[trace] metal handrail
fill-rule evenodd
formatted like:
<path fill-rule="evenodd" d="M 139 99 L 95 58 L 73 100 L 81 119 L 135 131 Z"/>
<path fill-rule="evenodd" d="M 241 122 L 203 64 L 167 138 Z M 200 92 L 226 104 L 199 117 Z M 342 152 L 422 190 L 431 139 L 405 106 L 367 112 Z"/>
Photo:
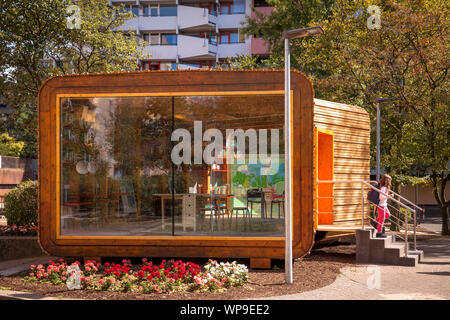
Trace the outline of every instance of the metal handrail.
<path fill-rule="evenodd" d="M 317 184 L 324 183 L 330 183 L 334 184 L 339 183 L 357 183 L 361 184 L 362 215 L 361 224 L 362 231 L 364 228 L 365 205 L 364 204 L 365 200 L 365 196 L 364 187 L 366 186 L 376 191 L 400 206 L 413 213 L 414 225 L 413 223 L 414 233 L 414 250 L 416 250 L 416 209 L 414 209 L 401 202 L 401 200 L 396 199 L 388 194 L 383 192 L 379 189 L 370 184 L 373 183 L 378 183 L 375 181 L 349 180 L 317 180 Z M 405 244 L 405 254 L 408 255 L 408 215 L 405 214 L 404 229 L 405 227 L 405 236 L 404 240 Z M 397 196 L 401 199 L 407 202 L 417 208 L 423 211 L 423 210 L 405 198 L 392 191 L 388 192 Z M 369 215 L 369 219 L 373 219 Z M 395 223 L 395 221 L 394 224 L 399 225 Z"/>
<path fill-rule="evenodd" d="M 391 190 L 389 191 L 398 197 L 405 201 L 409 204 L 413 206 L 417 209 L 421 211 L 425 211 L 423 210 L 425 209 L 421 208 L 409 200 L 405 198 L 397 193 Z"/>
<path fill-rule="evenodd" d="M 404 197 L 392 190 L 390 190 L 390 192 L 398 197 L 402 200 L 406 201 L 406 202 L 414 207 L 419 210 L 423 212 L 426 211 L 422 208 L 421 208 L 406 198 Z M 371 183 L 377 183 L 379 182 L 375 181 L 372 180 L 368 182 Z"/>
<path fill-rule="evenodd" d="M 377 189 L 370 184 L 372 183 L 379 183 L 376 181 L 372 180 L 368 181 L 358 180 L 325 180 L 319 181 L 319 180 L 316 182 L 321 183 L 332 183 L 336 182 L 337 183 L 364 183 L 375 189 Z M 424 209 L 418 206 L 406 198 L 395 192 L 391 190 L 389 192 L 395 195 L 417 209 L 421 211 L 424 211 Z"/>

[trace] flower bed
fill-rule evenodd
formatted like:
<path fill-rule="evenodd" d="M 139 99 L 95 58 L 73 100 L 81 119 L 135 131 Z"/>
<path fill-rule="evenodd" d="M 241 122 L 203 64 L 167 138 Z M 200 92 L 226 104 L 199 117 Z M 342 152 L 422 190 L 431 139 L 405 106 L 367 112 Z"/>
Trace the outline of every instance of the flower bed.
<path fill-rule="evenodd" d="M 51 283 L 57 285 L 67 285 L 69 289 L 147 293 L 169 293 L 177 291 L 188 291 L 207 292 L 223 291 L 233 286 L 238 287 L 246 283 L 248 278 L 248 270 L 245 265 L 235 263 L 219 263 L 210 259 L 203 269 L 198 265 L 191 262 L 184 263 L 180 260 L 163 260 L 160 264 L 154 265 L 143 258 L 143 265 L 134 267 L 129 260 L 123 260 L 121 264 L 109 263 L 101 264 L 94 261 L 87 261 L 83 266 L 77 261 L 69 265 L 61 258 L 58 262 L 50 261 L 48 265 L 30 266 L 30 271 L 24 280 Z"/>
<path fill-rule="evenodd" d="M 14 225 L 9 226 L 9 225 L 4 226 L 0 226 L 0 236 L 37 236 L 38 232 L 38 227 L 36 226 L 27 226 L 29 225 L 23 226 L 18 226 L 14 224 Z"/>

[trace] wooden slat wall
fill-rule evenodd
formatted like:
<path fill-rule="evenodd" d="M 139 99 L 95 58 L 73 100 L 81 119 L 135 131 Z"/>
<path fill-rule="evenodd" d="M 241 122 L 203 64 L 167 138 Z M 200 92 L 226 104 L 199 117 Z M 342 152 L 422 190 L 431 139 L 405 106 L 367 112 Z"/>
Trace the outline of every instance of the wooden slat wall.
<path fill-rule="evenodd" d="M 360 107 L 326 101 L 324 100 L 314 99 L 314 122 L 315 126 L 332 131 L 334 135 L 334 180 L 370 180 L 370 121 L 368 113 Z M 334 204 L 334 224 L 339 225 L 345 225 L 359 223 L 361 220 L 362 204 L 360 184 L 352 183 L 346 184 L 336 184 L 334 190 L 335 197 Z"/>

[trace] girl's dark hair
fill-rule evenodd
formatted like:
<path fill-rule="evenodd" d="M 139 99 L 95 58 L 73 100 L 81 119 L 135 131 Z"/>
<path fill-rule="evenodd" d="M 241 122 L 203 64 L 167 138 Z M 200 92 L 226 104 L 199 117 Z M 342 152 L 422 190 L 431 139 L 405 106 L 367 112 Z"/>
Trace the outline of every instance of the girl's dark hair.
<path fill-rule="evenodd" d="M 391 189 L 391 185 L 392 177 L 387 174 L 383 174 L 380 180 L 380 187 L 386 187 L 387 189 Z"/>

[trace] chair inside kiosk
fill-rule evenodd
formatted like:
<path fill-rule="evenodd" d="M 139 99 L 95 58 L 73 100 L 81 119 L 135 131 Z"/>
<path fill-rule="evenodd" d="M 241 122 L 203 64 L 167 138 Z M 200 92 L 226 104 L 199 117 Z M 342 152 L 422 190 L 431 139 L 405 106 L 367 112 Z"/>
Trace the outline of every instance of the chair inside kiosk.
<path fill-rule="evenodd" d="M 334 137 L 333 132 L 320 128 L 316 127 L 314 140 L 315 146 L 314 168 L 315 182 L 314 217 L 315 227 L 316 231 L 320 226 L 333 224 L 333 183 L 317 183 L 317 180 L 322 181 L 329 181 L 333 180 L 334 170 L 333 171 L 334 161 L 334 146 L 333 148 Z"/>

